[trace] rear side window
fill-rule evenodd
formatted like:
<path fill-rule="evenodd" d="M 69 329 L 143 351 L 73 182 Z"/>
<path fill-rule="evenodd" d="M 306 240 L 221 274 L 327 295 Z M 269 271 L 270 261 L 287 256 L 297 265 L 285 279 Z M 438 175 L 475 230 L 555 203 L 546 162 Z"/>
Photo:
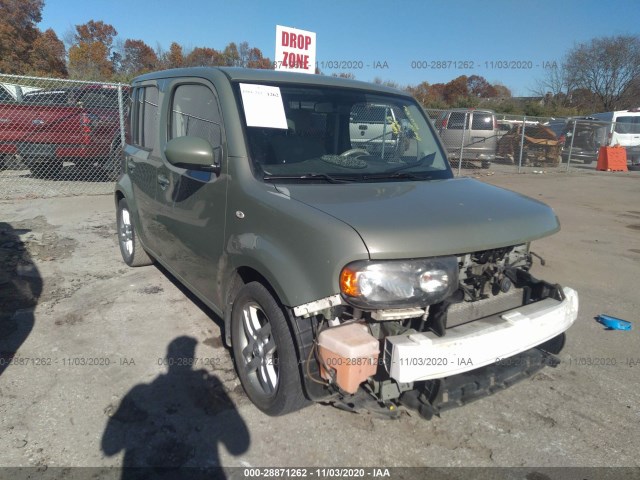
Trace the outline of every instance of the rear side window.
<path fill-rule="evenodd" d="M 621 116 L 616 119 L 615 130 L 616 133 L 625 134 L 636 134 L 640 133 L 640 116 Z"/>
<path fill-rule="evenodd" d="M 186 136 L 195 136 L 207 140 L 214 148 L 220 145 L 222 136 L 221 118 L 217 100 L 213 92 L 204 85 L 189 85 L 179 85 L 174 92 L 170 124 L 170 138 Z"/>
<path fill-rule="evenodd" d="M 472 123 L 471 130 L 493 130 L 493 114 L 481 113 L 476 112 L 472 114 Z"/>
<path fill-rule="evenodd" d="M 68 105 L 72 103 L 70 97 L 69 91 L 43 91 L 41 92 L 36 92 L 27 94 L 23 96 L 23 102 L 25 103 L 39 105 Z"/>
<path fill-rule="evenodd" d="M 145 86 L 137 89 L 137 94 L 134 98 L 131 114 L 133 120 L 132 124 L 133 144 L 152 151 L 156 143 L 158 126 L 158 89 L 154 86 Z"/>
<path fill-rule="evenodd" d="M 446 127 L 448 129 L 462 129 L 468 127 L 468 118 L 469 114 L 466 112 L 452 112 L 449 117 Z"/>
<path fill-rule="evenodd" d="M 102 89 L 88 89 L 85 91 L 81 91 L 77 92 L 77 101 L 82 102 L 83 106 L 88 107 L 118 108 L 118 93 L 117 89 L 100 88 Z"/>

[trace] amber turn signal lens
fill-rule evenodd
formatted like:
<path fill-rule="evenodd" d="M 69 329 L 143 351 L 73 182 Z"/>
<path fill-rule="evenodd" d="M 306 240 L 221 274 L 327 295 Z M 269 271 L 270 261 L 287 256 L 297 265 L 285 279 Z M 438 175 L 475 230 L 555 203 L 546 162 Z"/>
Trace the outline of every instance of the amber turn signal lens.
<path fill-rule="evenodd" d="M 342 293 L 348 296 L 352 297 L 356 297 L 360 295 L 360 293 L 357 280 L 357 276 L 356 272 L 346 267 L 342 271 L 340 275 L 340 289 Z"/>

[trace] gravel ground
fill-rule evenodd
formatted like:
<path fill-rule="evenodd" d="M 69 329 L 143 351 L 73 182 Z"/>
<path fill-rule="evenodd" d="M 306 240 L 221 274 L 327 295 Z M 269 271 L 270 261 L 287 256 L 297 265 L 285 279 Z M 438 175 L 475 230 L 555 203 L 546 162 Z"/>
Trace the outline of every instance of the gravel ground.
<path fill-rule="evenodd" d="M 585 171 L 518 175 L 479 171 L 480 179 L 550 203 L 563 223 L 561 233 L 534 243 L 534 249 L 548 264 L 533 268 L 537 276 L 575 288 L 580 294 L 580 314 L 556 369 L 547 368 L 525 382 L 427 422 L 411 412 L 394 421 L 365 414 L 350 414 L 319 403 L 287 416 L 273 419 L 262 414 L 246 399 L 220 337 L 221 321 L 156 266 L 128 269 L 120 259 L 114 222 L 114 204 L 110 195 L 0 200 L 0 353 L 0 466 L 33 467 L 63 475 L 57 467 L 112 467 L 146 465 L 249 467 L 253 466 L 524 467 L 532 472 L 528 480 L 552 478 L 555 474 L 535 472 L 542 467 L 639 467 L 640 409 L 640 358 L 638 326 L 640 267 L 640 174 Z M 593 318 L 602 312 L 634 322 L 633 331 L 607 331 Z M 7 360 L 13 351 L 18 351 L 9 365 Z"/>

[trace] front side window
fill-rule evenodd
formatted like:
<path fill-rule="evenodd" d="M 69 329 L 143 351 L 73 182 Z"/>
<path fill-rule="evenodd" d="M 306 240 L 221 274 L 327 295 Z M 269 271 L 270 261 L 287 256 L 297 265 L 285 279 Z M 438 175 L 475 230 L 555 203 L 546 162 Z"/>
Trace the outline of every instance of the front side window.
<path fill-rule="evenodd" d="M 312 86 L 270 85 L 278 88 L 282 103 L 274 114 L 284 112 L 286 120 L 270 127 L 246 125 L 246 131 L 249 150 L 255 173 L 266 180 L 277 179 L 287 181 L 380 181 L 433 179 L 450 178 L 452 174 L 445 156 L 441 150 L 431 125 L 415 101 L 406 97 L 376 94 L 368 91 Z M 251 106 L 245 105 L 238 86 L 236 92 L 246 112 Z"/>
<path fill-rule="evenodd" d="M 188 84 L 178 86 L 174 92 L 170 123 L 170 139 L 185 136 L 195 136 L 207 140 L 214 148 L 221 145 L 221 117 L 216 97 L 210 89 L 203 85 Z"/>

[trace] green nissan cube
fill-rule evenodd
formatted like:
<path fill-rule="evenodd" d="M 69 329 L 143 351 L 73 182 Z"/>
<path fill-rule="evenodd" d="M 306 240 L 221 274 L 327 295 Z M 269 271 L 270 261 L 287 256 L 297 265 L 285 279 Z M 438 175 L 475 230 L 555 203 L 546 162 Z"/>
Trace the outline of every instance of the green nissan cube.
<path fill-rule="evenodd" d="M 133 80 L 122 171 L 115 188 L 119 246 L 125 263 L 136 267 L 157 262 L 224 320 L 223 341 L 230 347 L 240 381 L 252 402 L 268 415 L 282 415 L 318 400 L 351 411 L 372 411 L 393 417 L 406 408 L 417 410 L 425 418 L 495 391 L 558 361 L 556 356 L 564 346 L 565 332 L 577 319 L 578 295 L 573 289 L 535 278 L 530 272 L 533 261 L 530 242 L 559 231 L 559 221 L 550 207 L 524 196 L 467 178 L 454 178 L 441 141 L 420 105 L 409 94 L 384 86 L 331 77 L 264 70 L 201 67 L 145 74 Z"/>

